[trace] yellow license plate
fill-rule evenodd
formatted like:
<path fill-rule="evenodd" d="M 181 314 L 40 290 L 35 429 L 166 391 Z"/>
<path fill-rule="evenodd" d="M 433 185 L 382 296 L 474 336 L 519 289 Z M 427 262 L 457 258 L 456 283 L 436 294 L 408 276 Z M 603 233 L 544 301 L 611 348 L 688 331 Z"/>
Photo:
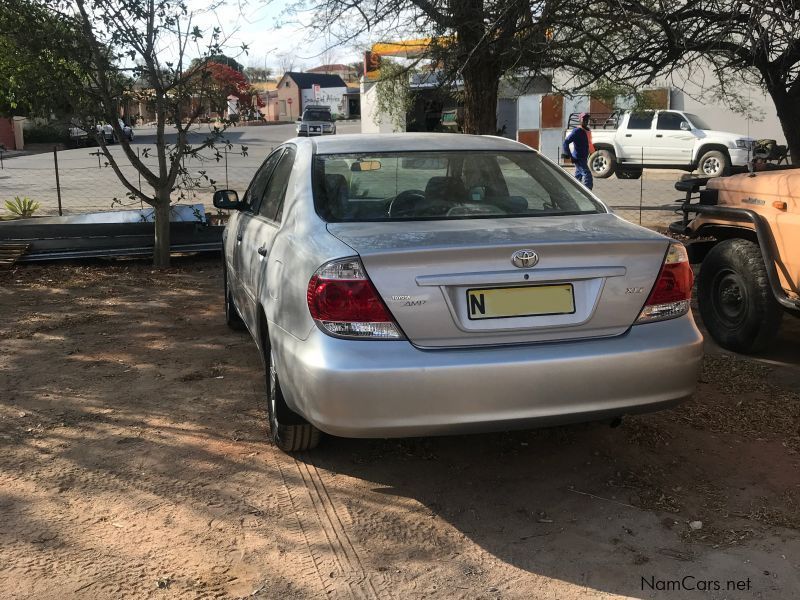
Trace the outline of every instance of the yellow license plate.
<path fill-rule="evenodd" d="M 467 302 L 468 318 L 472 320 L 564 314 L 570 314 L 575 312 L 573 284 L 560 284 L 550 285 L 498 288 L 473 289 L 467 290 Z"/>

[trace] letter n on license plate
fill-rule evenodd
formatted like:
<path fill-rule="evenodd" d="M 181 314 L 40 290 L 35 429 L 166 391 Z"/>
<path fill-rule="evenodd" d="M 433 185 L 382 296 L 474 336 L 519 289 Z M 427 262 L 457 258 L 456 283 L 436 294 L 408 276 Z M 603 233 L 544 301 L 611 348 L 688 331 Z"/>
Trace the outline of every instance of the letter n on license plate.
<path fill-rule="evenodd" d="M 473 320 L 565 314 L 575 313 L 574 295 L 572 283 L 555 285 L 473 289 L 467 290 L 467 303 L 468 319 Z"/>

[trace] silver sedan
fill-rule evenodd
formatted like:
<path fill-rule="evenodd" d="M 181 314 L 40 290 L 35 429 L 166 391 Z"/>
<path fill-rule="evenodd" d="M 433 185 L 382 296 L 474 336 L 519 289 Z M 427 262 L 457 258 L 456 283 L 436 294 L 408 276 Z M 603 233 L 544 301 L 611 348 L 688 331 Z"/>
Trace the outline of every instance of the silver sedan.
<path fill-rule="evenodd" d="M 561 169 L 526 146 L 502 138 L 445 134 L 343 135 L 289 140 L 267 157 L 241 199 L 234 190 L 217 191 L 214 205 L 233 210 L 224 235 L 225 310 L 229 325 L 248 329 L 265 366 L 271 438 L 284 451 L 314 448 L 322 432 L 346 437 L 398 437 L 509 429 L 607 418 L 669 406 L 693 394 L 702 356 L 702 339 L 689 311 L 693 275 L 683 245 L 612 215 L 606 206 Z"/>

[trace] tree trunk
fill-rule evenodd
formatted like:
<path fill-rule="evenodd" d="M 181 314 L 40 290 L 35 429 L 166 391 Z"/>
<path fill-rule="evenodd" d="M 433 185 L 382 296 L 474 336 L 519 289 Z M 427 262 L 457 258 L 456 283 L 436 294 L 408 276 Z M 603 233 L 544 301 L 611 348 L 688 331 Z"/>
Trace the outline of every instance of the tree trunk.
<path fill-rule="evenodd" d="M 166 198 L 160 191 L 158 197 L 158 202 L 154 210 L 155 220 L 155 234 L 153 260 L 154 267 L 168 267 L 170 264 L 170 203 L 169 192 L 166 193 Z"/>
<path fill-rule="evenodd" d="M 487 13 L 485 0 L 450 0 L 450 7 L 456 26 L 457 62 L 463 83 L 464 113 L 462 128 L 464 133 L 497 135 L 497 100 L 499 81 L 501 73 L 492 45 L 488 43 L 487 36 L 495 35 L 494 31 L 487 31 L 486 20 L 495 20 Z"/>
<path fill-rule="evenodd" d="M 463 72 L 464 96 L 464 112 L 463 131 L 468 134 L 497 135 L 497 107 L 499 80 L 499 72 L 491 57 L 477 57 L 479 50 L 473 57 Z"/>
<path fill-rule="evenodd" d="M 778 118 L 787 141 L 788 148 L 791 156 L 791 160 L 794 165 L 800 165 L 800 98 L 795 98 L 789 95 L 785 89 L 770 89 L 769 92 L 775 105 Z"/>

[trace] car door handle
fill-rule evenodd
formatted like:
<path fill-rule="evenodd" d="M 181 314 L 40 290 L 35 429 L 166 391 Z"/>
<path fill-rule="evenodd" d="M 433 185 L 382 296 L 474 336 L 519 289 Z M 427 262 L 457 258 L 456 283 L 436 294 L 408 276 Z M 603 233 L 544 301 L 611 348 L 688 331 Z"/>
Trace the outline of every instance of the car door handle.
<path fill-rule="evenodd" d="M 632 137 L 632 134 L 625 134 L 625 137 Z"/>
<path fill-rule="evenodd" d="M 663 134 L 656 134 L 655 137 L 660 138 L 664 137 L 663 136 Z"/>
<path fill-rule="evenodd" d="M 238 234 L 237 237 L 237 242 L 241 242 L 242 240 L 242 234 Z"/>
<path fill-rule="evenodd" d="M 263 245 L 257 249 L 258 254 L 262 256 L 266 256 L 267 254 L 267 249 L 265 245 Z"/>

